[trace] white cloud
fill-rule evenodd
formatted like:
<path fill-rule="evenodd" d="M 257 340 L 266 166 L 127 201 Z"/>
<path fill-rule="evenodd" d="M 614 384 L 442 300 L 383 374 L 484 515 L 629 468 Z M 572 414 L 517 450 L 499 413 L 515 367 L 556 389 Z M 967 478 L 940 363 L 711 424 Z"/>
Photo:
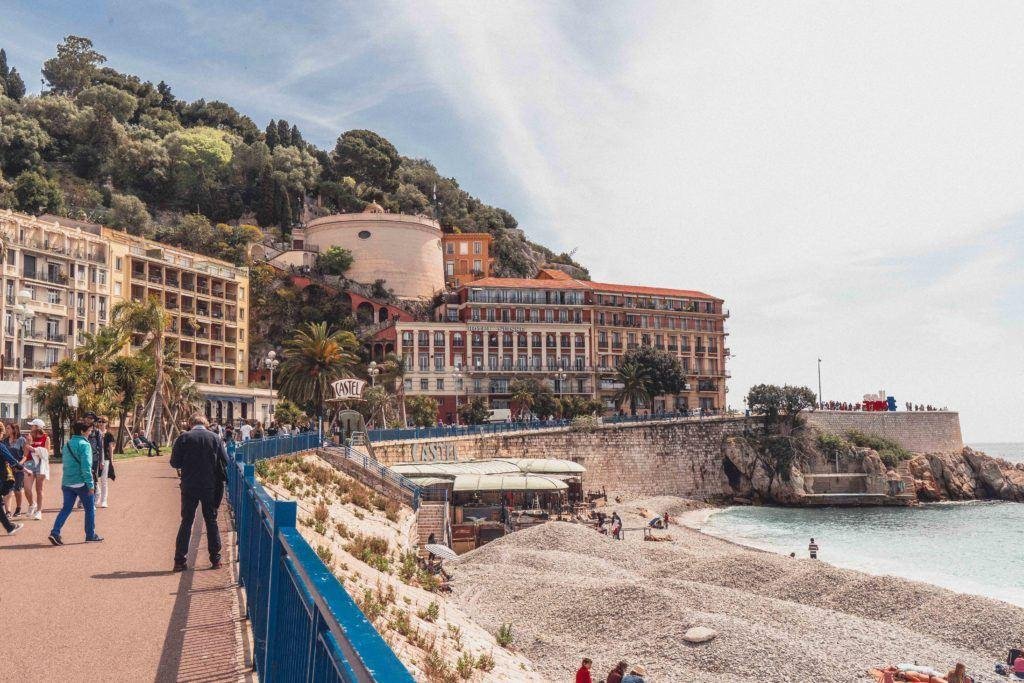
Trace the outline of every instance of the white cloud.
<path fill-rule="evenodd" d="M 884 387 L 902 399 L 960 407 L 967 439 L 1024 439 L 1019 421 L 1009 420 L 1024 365 L 1020 317 L 1009 318 L 992 303 L 1021 279 L 1021 253 L 986 239 L 1024 208 L 1024 139 L 1017 113 L 1024 102 L 1024 45 L 1017 34 L 1024 6 L 990 4 L 964 11 L 929 3 L 836 5 L 785 3 L 676 3 L 605 7 L 574 5 L 575 11 L 596 13 L 578 20 L 554 5 L 421 4 L 396 11 L 395 20 L 418 50 L 429 76 L 448 94 L 467 129 L 489 141 L 533 205 L 524 212 L 547 222 L 530 230 L 563 248 L 580 245 L 579 257 L 601 278 L 704 289 L 725 297 L 733 313 L 730 346 L 736 354 L 731 400 L 735 406 L 748 385 L 766 379 L 816 384 L 815 358 L 825 356 L 827 395 L 849 399 Z M 948 253 L 965 260 L 955 268 L 945 267 Z M 932 262 L 945 268 L 928 275 Z"/>

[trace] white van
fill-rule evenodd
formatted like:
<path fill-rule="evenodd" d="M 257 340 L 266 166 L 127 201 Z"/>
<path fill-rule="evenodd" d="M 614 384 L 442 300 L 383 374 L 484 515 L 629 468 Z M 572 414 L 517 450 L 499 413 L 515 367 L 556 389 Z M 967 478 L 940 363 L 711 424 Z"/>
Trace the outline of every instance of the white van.
<path fill-rule="evenodd" d="M 487 420 L 488 423 L 497 423 L 510 421 L 511 417 L 511 410 L 507 408 L 498 408 L 489 410 L 489 414 Z"/>

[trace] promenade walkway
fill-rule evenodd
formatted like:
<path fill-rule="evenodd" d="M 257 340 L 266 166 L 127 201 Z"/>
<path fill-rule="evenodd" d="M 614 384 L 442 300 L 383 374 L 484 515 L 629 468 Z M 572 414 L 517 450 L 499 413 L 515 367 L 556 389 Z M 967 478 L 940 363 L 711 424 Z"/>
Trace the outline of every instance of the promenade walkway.
<path fill-rule="evenodd" d="M 220 570 L 210 570 L 201 515 L 197 514 L 187 572 L 172 573 L 174 539 L 180 517 L 178 480 L 166 456 L 116 462 L 117 481 L 110 484 L 109 508 L 97 510 L 97 530 L 105 542 L 85 545 L 81 510 L 71 515 L 62 533 L 66 546 L 56 549 L 46 539 L 60 504 L 60 465 L 53 466 L 53 480 L 48 484 L 42 521 L 27 521 L 18 536 L 0 536 L 0 681 L 159 681 L 250 681 L 246 625 L 241 616 L 235 549 L 225 506 L 220 517 L 226 560 Z"/>

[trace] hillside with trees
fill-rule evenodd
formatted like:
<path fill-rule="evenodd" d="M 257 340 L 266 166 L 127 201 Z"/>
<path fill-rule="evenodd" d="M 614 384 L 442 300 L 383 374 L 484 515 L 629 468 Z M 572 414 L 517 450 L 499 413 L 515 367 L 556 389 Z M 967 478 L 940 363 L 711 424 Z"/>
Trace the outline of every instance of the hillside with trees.
<path fill-rule="evenodd" d="M 202 99 L 189 102 L 175 96 L 168 82 L 154 84 L 115 70 L 87 37 L 68 36 L 41 68 L 45 90 L 39 95 L 27 95 L 23 77 L 0 49 L 0 206 L 34 214 L 48 213 L 93 221 L 242 264 L 247 261 L 250 245 L 265 238 L 283 240 L 303 216 L 359 211 L 373 201 L 390 211 L 434 216 L 446 231 L 486 231 L 494 236 L 495 270 L 498 275 L 528 276 L 546 261 L 578 266 L 570 257 L 529 242 L 510 213 L 480 201 L 461 188 L 456 179 L 444 177 L 428 160 L 403 157 L 387 139 L 367 129 L 342 132 L 332 149 L 321 149 L 305 140 L 297 125 L 279 117 L 262 127 L 227 103 Z"/>

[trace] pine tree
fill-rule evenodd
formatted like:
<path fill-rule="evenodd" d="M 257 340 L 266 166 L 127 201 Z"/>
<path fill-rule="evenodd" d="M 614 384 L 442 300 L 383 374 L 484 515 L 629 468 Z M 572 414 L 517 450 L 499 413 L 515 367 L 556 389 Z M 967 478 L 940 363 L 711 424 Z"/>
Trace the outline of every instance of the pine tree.
<path fill-rule="evenodd" d="M 0 83 L 6 82 L 6 79 L 9 73 L 6 53 L 4 49 L 0 49 Z"/>
<path fill-rule="evenodd" d="M 304 141 L 299 130 L 296 125 L 293 124 L 291 128 L 290 137 L 290 145 L 300 148 L 304 146 Z"/>
<path fill-rule="evenodd" d="M 278 121 L 278 138 L 281 145 L 288 146 L 291 140 L 291 136 L 289 123 L 283 119 Z"/>
<path fill-rule="evenodd" d="M 171 90 L 171 87 L 165 82 L 161 80 L 157 86 L 157 90 L 161 97 L 160 107 L 169 110 L 173 109 L 176 102 L 176 99 Z"/>
<path fill-rule="evenodd" d="M 272 151 L 280 142 L 277 125 L 273 118 L 267 125 L 265 133 L 265 142 Z"/>
<path fill-rule="evenodd" d="M 24 82 L 16 68 L 11 68 L 6 79 L 6 94 L 11 98 L 17 101 L 22 99 L 26 92 L 26 87 Z"/>

